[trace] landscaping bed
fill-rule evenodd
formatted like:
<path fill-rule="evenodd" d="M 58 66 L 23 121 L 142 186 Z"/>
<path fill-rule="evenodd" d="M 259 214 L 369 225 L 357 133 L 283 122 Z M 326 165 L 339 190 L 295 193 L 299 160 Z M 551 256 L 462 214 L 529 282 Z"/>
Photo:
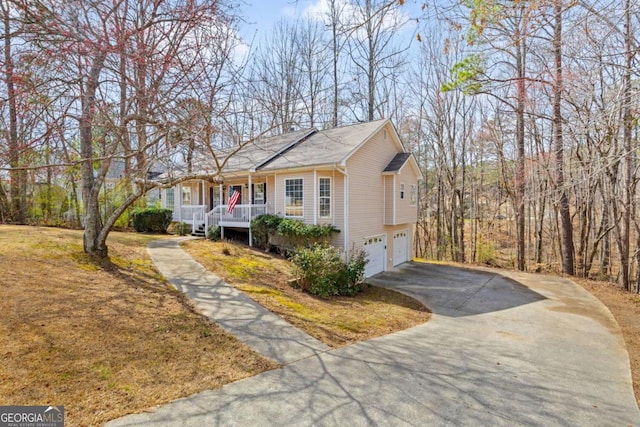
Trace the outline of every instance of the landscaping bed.
<path fill-rule="evenodd" d="M 422 304 L 407 296 L 391 290 L 366 285 L 363 291 L 352 297 L 337 297 L 323 298 L 310 295 L 292 286 L 291 264 L 283 257 L 231 242 L 213 242 L 205 240 L 190 240 L 182 243 L 182 248 L 208 269 L 230 284 L 236 287 L 263 306 L 282 317 L 290 323 L 333 348 L 342 346 L 405 329 L 426 322 L 431 314 Z"/>

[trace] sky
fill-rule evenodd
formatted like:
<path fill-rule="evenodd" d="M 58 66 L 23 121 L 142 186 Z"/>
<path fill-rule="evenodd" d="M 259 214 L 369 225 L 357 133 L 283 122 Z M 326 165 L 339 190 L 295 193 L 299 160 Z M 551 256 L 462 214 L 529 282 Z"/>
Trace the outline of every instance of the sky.
<path fill-rule="evenodd" d="M 292 20 L 305 14 L 311 12 L 321 12 L 323 9 L 324 0 L 246 0 L 246 4 L 242 6 L 241 13 L 246 21 L 240 25 L 239 32 L 246 42 L 250 42 L 255 36 L 255 40 L 259 40 L 269 34 L 275 24 L 279 19 L 283 18 Z M 405 1 L 405 5 L 400 10 L 408 16 L 418 16 L 420 13 L 420 7 L 423 2 L 419 0 Z"/>
<path fill-rule="evenodd" d="M 268 33 L 276 22 L 281 18 L 289 18 L 293 19 L 298 16 L 302 16 L 305 10 L 311 7 L 316 7 L 321 0 L 247 0 L 245 5 L 242 8 L 242 14 L 248 23 L 243 23 L 240 29 L 243 36 L 252 36 L 257 30 L 257 35 L 264 35 Z"/>

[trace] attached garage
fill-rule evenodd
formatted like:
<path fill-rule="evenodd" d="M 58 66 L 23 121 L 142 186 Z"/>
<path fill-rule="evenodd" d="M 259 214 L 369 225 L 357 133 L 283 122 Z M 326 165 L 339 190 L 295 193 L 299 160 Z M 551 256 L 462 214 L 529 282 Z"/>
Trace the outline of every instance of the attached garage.
<path fill-rule="evenodd" d="M 393 238 L 393 265 L 396 266 L 409 260 L 409 234 L 408 230 L 402 230 L 394 233 Z"/>
<path fill-rule="evenodd" d="M 373 236 L 365 238 L 363 247 L 368 261 L 365 267 L 365 277 L 370 277 L 385 270 L 386 248 L 386 235 L 382 234 L 381 235 Z"/>

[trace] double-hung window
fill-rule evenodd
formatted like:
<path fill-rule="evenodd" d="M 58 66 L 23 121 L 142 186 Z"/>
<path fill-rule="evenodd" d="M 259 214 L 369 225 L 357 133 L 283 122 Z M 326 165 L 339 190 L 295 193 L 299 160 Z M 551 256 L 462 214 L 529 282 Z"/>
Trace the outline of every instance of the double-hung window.
<path fill-rule="evenodd" d="M 182 204 L 185 205 L 191 205 L 192 203 L 192 191 L 191 187 L 184 187 L 183 185 L 182 190 Z"/>
<path fill-rule="evenodd" d="M 285 179 L 285 216 L 290 217 L 304 217 L 303 200 L 303 180 L 301 177 L 296 179 Z"/>
<path fill-rule="evenodd" d="M 174 197 L 174 188 L 170 188 L 166 190 L 166 199 L 165 204 L 167 209 L 174 210 L 174 206 L 175 202 Z"/>
<path fill-rule="evenodd" d="M 331 178 L 323 178 L 319 178 L 319 214 L 320 218 L 331 218 Z"/>

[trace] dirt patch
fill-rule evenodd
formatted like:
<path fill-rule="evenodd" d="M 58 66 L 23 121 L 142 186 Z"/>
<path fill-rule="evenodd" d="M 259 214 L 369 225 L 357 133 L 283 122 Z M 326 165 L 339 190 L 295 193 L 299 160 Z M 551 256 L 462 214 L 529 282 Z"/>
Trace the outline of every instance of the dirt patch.
<path fill-rule="evenodd" d="M 640 295 L 630 293 L 623 290 L 614 284 L 584 279 L 572 278 L 572 280 L 596 297 L 611 311 L 621 329 L 629 356 L 633 382 L 634 391 L 637 401 L 640 402 L 640 321 Z"/>
<path fill-rule="evenodd" d="M 4 405 L 65 405 L 67 426 L 98 425 L 115 418 L 250 376 L 278 366 L 256 354 L 220 328 L 192 310 L 188 304 L 156 271 L 146 251 L 148 242 L 159 237 L 114 232 L 109 239 L 110 262 L 97 262 L 82 253 L 82 232 L 50 228 L 0 226 L 0 324 L 0 394 Z"/>
<path fill-rule="evenodd" d="M 374 286 L 369 286 L 361 293 L 353 297 L 335 297 L 324 299 L 310 295 L 292 287 L 288 282 L 292 277 L 290 273 L 290 263 L 283 258 L 238 244 L 199 240 L 183 242 L 182 247 L 199 262 L 226 282 L 236 287 L 260 304 L 329 346 L 335 348 L 408 328 L 426 322 L 430 317 L 428 310 L 419 302 L 403 294 Z"/>

